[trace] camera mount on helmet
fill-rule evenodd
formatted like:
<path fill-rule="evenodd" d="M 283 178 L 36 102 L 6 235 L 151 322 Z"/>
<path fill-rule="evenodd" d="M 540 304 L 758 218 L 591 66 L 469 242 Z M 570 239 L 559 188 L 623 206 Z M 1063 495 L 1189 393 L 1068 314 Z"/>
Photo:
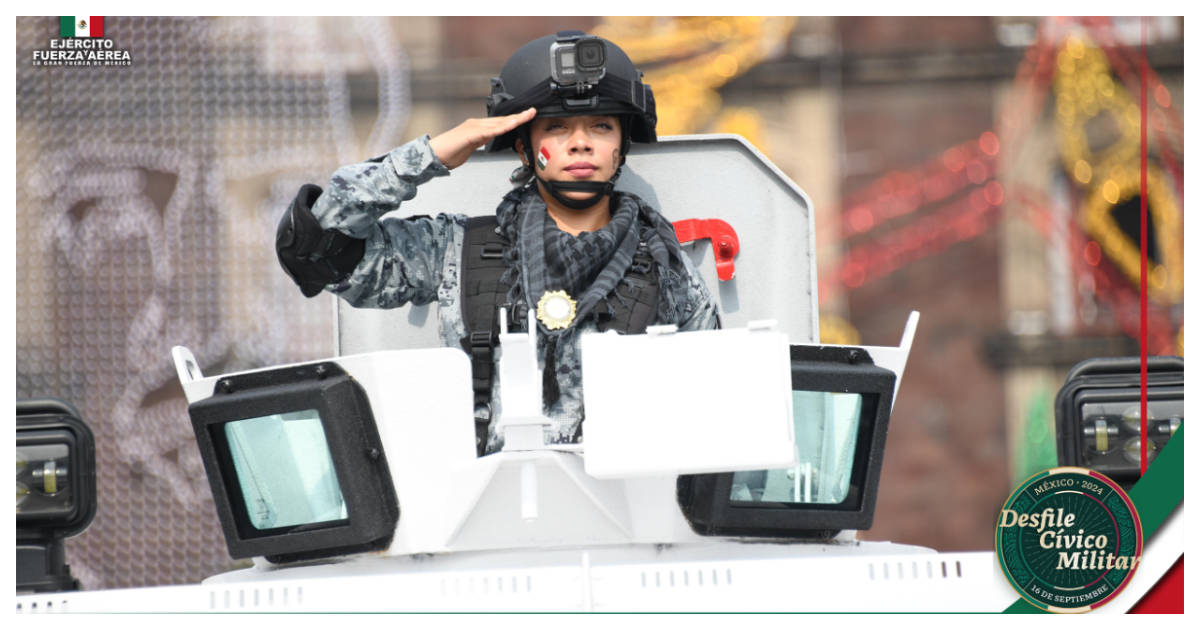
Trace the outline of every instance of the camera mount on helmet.
<path fill-rule="evenodd" d="M 657 117 L 652 89 L 642 81 L 642 74 L 623 51 L 610 41 L 578 31 L 562 31 L 533 40 L 518 49 L 503 67 L 499 76 L 491 79 L 491 93 L 487 100 L 488 117 L 511 115 L 532 107 L 537 107 L 537 118 L 588 115 L 612 115 L 620 118 L 622 138 L 621 151 L 622 161 L 632 142 L 655 142 Z M 568 208 L 581 209 L 589 207 L 611 192 L 620 173 L 620 167 L 607 182 L 561 182 L 544 180 L 529 168 L 528 174 L 536 178 L 553 197 Z M 521 137 L 527 163 L 531 165 L 535 162 L 527 124 L 491 140 L 486 150 L 492 152 L 515 148 L 517 139 Z M 562 192 L 593 192 L 589 198 L 581 200 L 571 199 Z"/>
<path fill-rule="evenodd" d="M 606 73 L 606 58 L 604 41 L 593 35 L 587 35 L 577 31 L 564 31 L 556 34 L 556 40 L 550 46 L 551 92 L 563 98 L 563 106 L 569 109 L 593 109 L 598 106 L 599 97 L 595 92 Z"/>

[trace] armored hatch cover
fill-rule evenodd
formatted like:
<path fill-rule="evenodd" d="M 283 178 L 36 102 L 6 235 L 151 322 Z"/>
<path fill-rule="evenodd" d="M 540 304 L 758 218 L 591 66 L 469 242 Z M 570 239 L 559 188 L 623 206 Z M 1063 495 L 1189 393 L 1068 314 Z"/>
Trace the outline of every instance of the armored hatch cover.
<path fill-rule="evenodd" d="M 725 327 L 742 327 L 752 320 L 775 319 L 793 344 L 811 342 L 818 338 L 814 221 L 812 204 L 806 193 L 741 136 L 725 134 L 664 137 L 656 144 L 633 146 L 616 189 L 636 193 L 674 222 L 689 218 L 723 220 L 735 229 L 741 248 L 734 261 L 736 274 L 730 281 L 718 281 L 712 246 L 707 239 L 683 245 L 715 297 Z M 491 214 L 509 188 L 508 177 L 520 163 L 514 153 L 489 154 L 478 152 L 448 177 L 437 178 L 421 186 L 416 197 L 402 206 L 393 216 L 432 215 L 445 212 L 477 216 Z M 386 310 L 355 308 L 330 295 L 336 302 L 335 328 L 338 356 L 381 350 L 439 347 L 438 318 L 435 304 Z"/>

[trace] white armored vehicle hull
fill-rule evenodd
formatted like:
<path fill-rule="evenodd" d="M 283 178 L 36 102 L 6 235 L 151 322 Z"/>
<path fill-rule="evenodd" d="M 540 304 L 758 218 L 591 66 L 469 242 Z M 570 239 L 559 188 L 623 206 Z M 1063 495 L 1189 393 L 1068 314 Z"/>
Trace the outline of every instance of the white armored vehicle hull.
<path fill-rule="evenodd" d="M 588 434 L 581 444 L 549 445 L 542 440 L 541 383 L 531 336 L 500 334 L 503 451 L 476 458 L 470 365 L 463 351 L 438 347 L 436 315 L 428 306 L 383 311 L 355 310 L 337 302 L 338 358 L 205 378 L 188 350 L 176 347 L 174 355 L 231 555 L 254 558 L 254 567 L 212 577 L 200 585 L 17 596 L 20 612 L 398 611 L 1000 611 L 1017 599 L 990 552 L 942 553 L 919 547 L 857 540 L 857 530 L 871 526 L 889 414 L 917 326 L 914 312 L 898 348 L 819 346 L 812 206 L 806 195 L 745 141 L 733 136 L 671 138 L 631 152 L 621 184 L 656 205 L 670 219 L 719 219 L 736 229 L 734 279 L 718 280 L 715 256 L 731 252 L 703 240 L 685 247 L 719 303 L 724 330 L 683 333 L 655 326 L 642 335 L 595 334 L 582 347 Z M 456 207 L 491 212 L 513 159 L 481 154 L 448 178 L 428 184 L 404 210 L 418 215 Z M 1135 579 L 1120 600 L 1132 605 L 1154 579 Z M 656 365 L 653 396 L 637 368 Z M 1150 567 L 1173 558 L 1145 560 L 1143 574 L 1162 575 Z M 1178 526 L 1170 520 L 1159 535 L 1174 536 Z"/>

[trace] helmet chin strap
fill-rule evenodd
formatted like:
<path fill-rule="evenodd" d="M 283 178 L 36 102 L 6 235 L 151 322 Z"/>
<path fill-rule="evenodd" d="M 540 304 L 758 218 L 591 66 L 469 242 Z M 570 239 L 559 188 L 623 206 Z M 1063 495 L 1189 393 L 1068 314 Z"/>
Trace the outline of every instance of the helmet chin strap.
<path fill-rule="evenodd" d="M 598 203 L 606 196 L 611 194 L 621 170 L 619 166 L 613 176 L 607 182 L 581 181 L 570 181 L 566 182 L 545 180 L 535 173 L 534 176 L 550 194 L 553 198 L 567 208 L 575 210 L 583 210 L 591 207 Z M 594 193 L 590 196 L 582 199 L 575 199 L 565 196 L 563 192 L 585 192 Z"/>

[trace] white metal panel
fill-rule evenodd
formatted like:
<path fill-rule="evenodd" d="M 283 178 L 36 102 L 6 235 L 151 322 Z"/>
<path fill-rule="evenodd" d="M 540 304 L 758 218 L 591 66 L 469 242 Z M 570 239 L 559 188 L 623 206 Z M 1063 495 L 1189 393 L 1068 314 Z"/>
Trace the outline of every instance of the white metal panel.
<path fill-rule="evenodd" d="M 587 473 L 599 478 L 771 469 L 796 465 L 794 443 L 788 338 L 770 328 L 722 330 L 640 335 L 588 334 L 582 338 L 583 376 L 587 421 L 584 446 Z"/>

